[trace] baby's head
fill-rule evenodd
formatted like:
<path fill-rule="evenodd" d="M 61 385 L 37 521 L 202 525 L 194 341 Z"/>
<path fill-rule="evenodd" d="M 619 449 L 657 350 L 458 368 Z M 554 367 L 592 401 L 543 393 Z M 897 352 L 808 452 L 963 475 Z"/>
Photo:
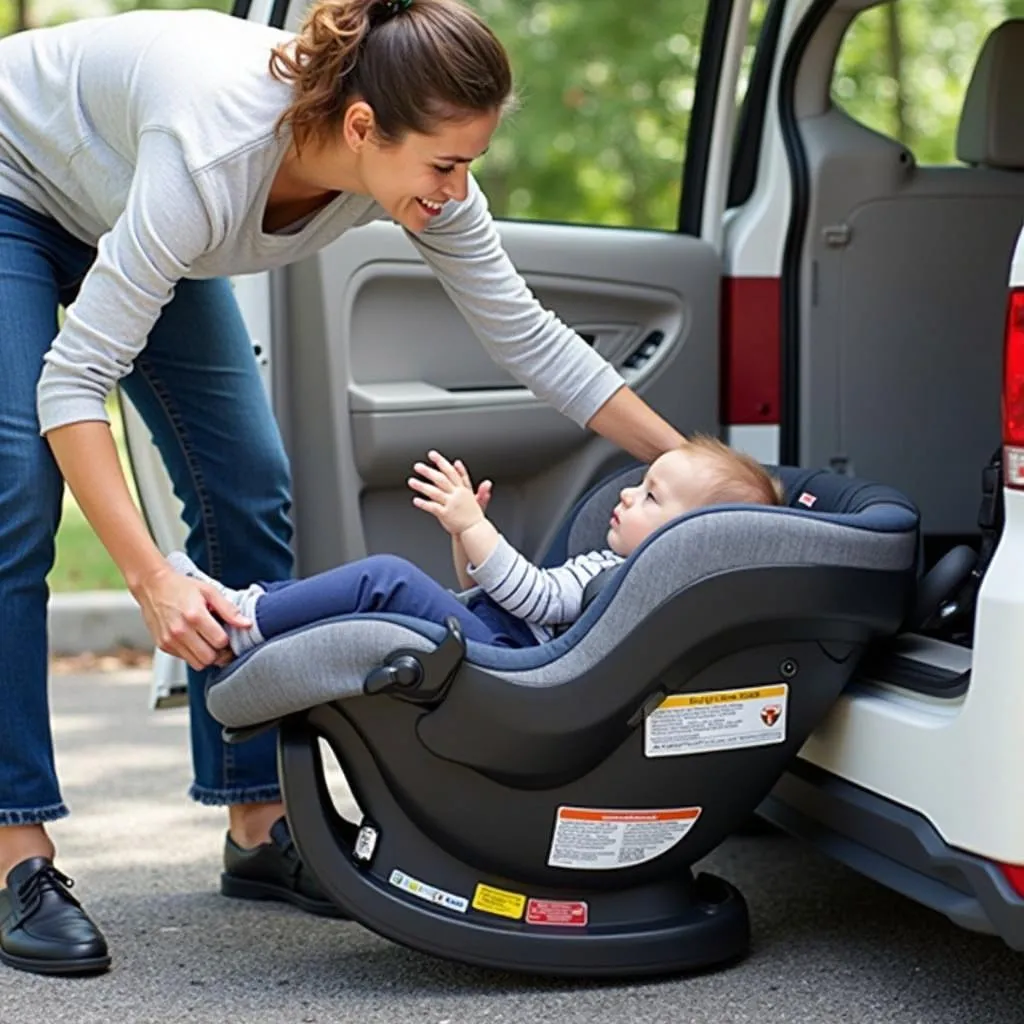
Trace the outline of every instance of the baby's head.
<path fill-rule="evenodd" d="M 608 546 L 618 554 L 627 557 L 653 532 L 669 521 L 692 510 L 710 505 L 728 503 L 779 505 L 782 501 L 782 485 L 750 456 L 732 449 L 717 439 L 698 434 L 685 444 L 662 455 L 649 466 L 644 478 L 638 486 L 623 489 L 612 516 L 607 539 Z"/>

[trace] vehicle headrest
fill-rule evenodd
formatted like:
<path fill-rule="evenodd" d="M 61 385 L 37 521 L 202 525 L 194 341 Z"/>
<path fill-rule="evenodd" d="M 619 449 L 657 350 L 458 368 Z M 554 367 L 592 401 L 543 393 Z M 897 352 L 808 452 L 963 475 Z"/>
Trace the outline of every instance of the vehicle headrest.
<path fill-rule="evenodd" d="M 981 50 L 965 99 L 958 131 L 956 150 L 957 158 L 967 164 L 1015 170 L 1024 169 L 1024 18 L 1004 22 L 992 31 Z"/>

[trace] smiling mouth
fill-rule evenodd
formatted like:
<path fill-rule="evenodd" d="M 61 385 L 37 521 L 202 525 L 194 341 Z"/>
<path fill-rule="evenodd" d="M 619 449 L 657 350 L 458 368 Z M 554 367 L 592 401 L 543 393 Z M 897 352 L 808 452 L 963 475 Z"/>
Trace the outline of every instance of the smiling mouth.
<path fill-rule="evenodd" d="M 440 213 L 444 204 L 437 202 L 425 199 L 421 197 L 416 197 L 416 200 L 421 207 L 430 215 L 435 216 Z"/>

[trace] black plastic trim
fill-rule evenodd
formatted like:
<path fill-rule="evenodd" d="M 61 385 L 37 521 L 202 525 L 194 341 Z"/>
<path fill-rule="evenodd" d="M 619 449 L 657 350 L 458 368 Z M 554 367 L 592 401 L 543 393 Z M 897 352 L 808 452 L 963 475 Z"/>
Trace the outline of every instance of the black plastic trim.
<path fill-rule="evenodd" d="M 790 834 L 806 840 L 832 858 L 927 907 L 938 911 L 963 928 L 999 935 L 1013 950 L 1024 951 L 1024 900 L 1015 891 L 997 864 L 949 845 L 930 822 L 920 814 L 798 758 L 758 809 L 758 814 Z"/>
<path fill-rule="evenodd" d="M 234 0 L 231 12 L 231 16 L 247 20 L 252 4 L 252 0 Z"/>
<path fill-rule="evenodd" d="M 798 71 L 807 47 L 818 27 L 835 0 L 817 0 L 797 29 L 784 61 L 779 86 L 779 114 L 781 134 L 791 168 L 791 215 L 783 257 L 781 283 L 780 394 L 780 428 L 779 459 L 782 464 L 800 465 L 799 437 L 800 339 L 800 268 L 808 216 L 810 189 L 807 161 L 799 135 L 794 108 L 795 88 Z"/>
<path fill-rule="evenodd" d="M 787 0 L 772 0 L 766 12 L 754 56 L 747 88 L 740 111 L 728 191 L 727 208 L 739 207 L 750 198 L 757 179 L 767 106 L 783 16 Z"/>
<path fill-rule="evenodd" d="M 699 237 L 702 227 L 703 209 L 716 103 L 725 56 L 725 47 L 733 6 L 732 0 L 709 0 L 701 44 L 701 51 L 696 79 L 694 101 L 690 118 L 683 172 L 678 232 Z"/>
<path fill-rule="evenodd" d="M 269 26 L 283 30 L 290 5 L 290 0 L 274 0 L 270 15 L 268 22 Z"/>
<path fill-rule="evenodd" d="M 875 680 L 896 686 L 925 695 L 945 699 L 960 698 L 969 688 L 972 670 L 960 671 L 926 664 L 913 657 L 901 654 L 880 646 L 873 650 L 864 660 L 858 670 L 858 677 L 868 681 Z"/>

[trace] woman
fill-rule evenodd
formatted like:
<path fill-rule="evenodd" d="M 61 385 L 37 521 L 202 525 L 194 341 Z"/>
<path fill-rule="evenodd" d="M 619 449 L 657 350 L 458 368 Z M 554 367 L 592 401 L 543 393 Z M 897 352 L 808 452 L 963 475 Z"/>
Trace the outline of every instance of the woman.
<path fill-rule="evenodd" d="M 290 575 L 289 469 L 226 276 L 271 268 L 308 256 L 352 228 L 388 216 L 403 227 L 497 362 L 561 412 L 648 461 L 682 441 L 580 338 L 538 305 L 504 254 L 468 165 L 485 151 L 513 92 L 506 52 L 487 27 L 456 0 L 324 0 L 312 8 L 298 37 L 208 11 L 136 12 L 19 34 L 0 42 L 0 482 L 0 694 L 0 885 L 0 959 L 24 969 L 57 974 L 105 969 L 110 957 L 101 932 L 68 893 L 43 824 L 66 814 L 54 770 L 47 704 L 46 577 L 52 562 L 63 477 L 126 580 L 159 647 L 190 664 L 195 800 L 230 809 L 222 890 L 229 895 L 283 899 L 324 914 L 332 909 L 299 865 L 283 824 L 272 735 L 229 750 L 203 705 L 202 671 L 224 657 L 228 638 L 215 615 L 229 625 L 247 625 L 213 588 L 170 570 L 129 497 L 106 419 L 104 400 L 119 380 L 149 425 L 186 512 L 189 557 L 228 586 Z M 58 332 L 57 304 L 68 309 Z"/>

